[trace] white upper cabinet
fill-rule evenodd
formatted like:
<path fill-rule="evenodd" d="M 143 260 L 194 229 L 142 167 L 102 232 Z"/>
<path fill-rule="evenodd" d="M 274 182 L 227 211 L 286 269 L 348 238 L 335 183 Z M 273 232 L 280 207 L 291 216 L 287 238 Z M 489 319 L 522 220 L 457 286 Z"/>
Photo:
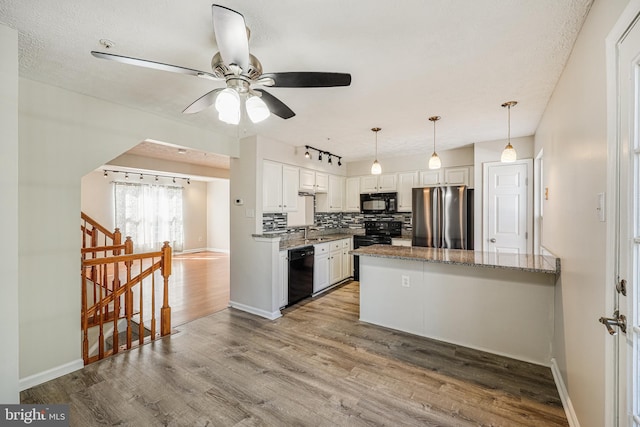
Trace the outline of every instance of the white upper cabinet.
<path fill-rule="evenodd" d="M 343 210 L 344 200 L 344 194 L 345 178 L 340 176 L 329 175 L 328 182 L 328 188 L 329 212 L 339 212 Z"/>
<path fill-rule="evenodd" d="M 329 175 L 325 173 L 319 172 L 315 172 L 316 178 L 316 182 L 315 180 L 316 186 L 316 192 L 323 193 L 324 193 L 328 192 L 329 188 Z"/>
<path fill-rule="evenodd" d="M 334 175 L 327 175 L 327 191 L 323 193 L 316 193 L 316 212 L 340 212 L 344 210 L 345 196 L 345 177 Z"/>
<path fill-rule="evenodd" d="M 298 203 L 299 179 L 299 168 L 287 165 L 283 165 L 282 170 L 282 181 L 283 185 L 282 196 L 283 212 L 292 212 L 298 210 L 297 201 Z"/>
<path fill-rule="evenodd" d="M 360 177 L 360 192 L 363 193 L 388 192 L 392 192 L 396 191 L 396 186 L 397 174 L 383 174 L 379 175 L 368 175 Z"/>
<path fill-rule="evenodd" d="M 310 170 L 306 169 L 300 169 L 300 190 L 312 192 L 315 192 L 315 185 L 316 175 L 315 171 Z"/>
<path fill-rule="evenodd" d="M 445 185 L 462 185 L 471 186 L 470 178 L 472 167 L 451 167 L 444 169 L 444 179 Z"/>
<path fill-rule="evenodd" d="M 397 208 L 399 212 L 410 212 L 412 209 L 412 189 L 415 187 L 419 187 L 418 182 L 419 177 L 417 172 L 402 172 L 397 174 L 397 178 L 398 207 Z"/>
<path fill-rule="evenodd" d="M 302 191 L 314 192 L 321 193 L 326 193 L 328 190 L 328 174 L 307 169 L 300 169 L 299 175 L 300 189 Z"/>
<path fill-rule="evenodd" d="M 425 187 L 440 186 L 444 181 L 444 174 L 442 169 L 437 169 L 439 170 L 434 170 L 420 171 L 419 175 L 419 179 L 420 187 Z"/>
<path fill-rule="evenodd" d="M 360 212 L 360 177 L 352 177 L 346 179 L 345 211 L 352 212 Z"/>
<path fill-rule="evenodd" d="M 299 183 L 299 168 L 265 160 L 263 163 L 263 212 L 267 213 L 278 212 L 289 212 L 298 210 L 297 206 Z"/>
<path fill-rule="evenodd" d="M 420 171 L 420 187 L 443 186 L 448 186 L 465 185 L 473 188 L 473 166 L 461 166 L 459 167 L 450 167 L 434 170 Z"/>

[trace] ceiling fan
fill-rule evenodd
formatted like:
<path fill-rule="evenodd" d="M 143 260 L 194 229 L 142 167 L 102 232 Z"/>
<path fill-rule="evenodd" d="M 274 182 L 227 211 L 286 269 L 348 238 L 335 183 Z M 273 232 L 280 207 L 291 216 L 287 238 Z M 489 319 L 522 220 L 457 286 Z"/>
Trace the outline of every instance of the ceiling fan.
<path fill-rule="evenodd" d="M 313 72 L 297 72 L 263 73 L 262 66 L 259 60 L 249 53 L 248 38 L 249 31 L 246 27 L 243 15 L 226 7 L 213 4 L 212 9 L 214 33 L 219 50 L 213 57 L 211 63 L 212 73 L 158 62 L 95 51 L 90 52 L 94 57 L 160 70 L 185 74 L 207 79 L 226 82 L 226 88 L 213 89 L 189 105 L 183 112 L 189 114 L 199 112 L 214 104 L 219 114 L 219 119 L 229 124 L 238 124 L 242 115 L 241 106 L 244 100 L 246 112 L 252 122 L 256 123 L 265 119 L 272 113 L 284 119 L 288 119 L 295 116 L 294 112 L 280 100 L 265 90 L 252 86 L 296 88 L 350 86 L 352 75 L 345 73 Z"/>

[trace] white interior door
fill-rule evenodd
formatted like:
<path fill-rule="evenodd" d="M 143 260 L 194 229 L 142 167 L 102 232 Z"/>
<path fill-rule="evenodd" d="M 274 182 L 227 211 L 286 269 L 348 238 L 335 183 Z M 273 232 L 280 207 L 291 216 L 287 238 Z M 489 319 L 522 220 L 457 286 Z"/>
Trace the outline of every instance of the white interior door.
<path fill-rule="evenodd" d="M 606 392 L 612 395 L 608 412 L 612 415 L 610 422 L 613 427 L 640 426 L 639 398 L 638 343 L 638 283 L 640 277 L 640 142 L 638 131 L 640 124 L 640 25 L 636 24 L 640 11 L 640 2 L 630 2 L 630 6 L 636 9 L 631 15 L 627 9 L 609 39 L 609 62 L 615 64 L 615 89 L 610 89 L 609 122 L 615 133 L 610 136 L 610 156 L 615 160 L 610 165 L 609 179 L 613 182 L 613 223 L 607 231 L 613 234 L 614 243 L 607 251 L 610 265 L 607 288 L 612 313 L 600 319 L 612 336 L 611 341 L 609 375 L 611 389 Z"/>
<path fill-rule="evenodd" d="M 532 207 L 532 193 L 529 187 L 529 175 L 532 168 L 532 162 L 530 158 L 512 163 L 484 163 L 484 219 L 483 223 L 484 239 L 484 251 L 508 254 L 519 254 L 532 253 L 532 246 L 529 242 L 532 235 L 532 216 L 530 211 Z"/>

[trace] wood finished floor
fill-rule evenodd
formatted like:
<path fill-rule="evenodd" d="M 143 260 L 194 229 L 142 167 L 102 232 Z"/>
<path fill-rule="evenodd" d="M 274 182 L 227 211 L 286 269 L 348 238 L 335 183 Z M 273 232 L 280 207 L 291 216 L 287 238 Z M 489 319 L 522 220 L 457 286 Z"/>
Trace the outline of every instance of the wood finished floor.
<path fill-rule="evenodd" d="M 84 369 L 22 392 L 22 403 L 70 403 L 72 426 L 111 425 L 149 426 L 156 425 L 195 426 L 473 426 L 568 426 L 550 371 L 546 368 L 422 338 L 359 322 L 358 282 L 352 282 L 326 294 L 286 310 L 282 318 L 271 321 L 232 309 L 226 309 L 178 327 L 178 333 L 88 366 Z"/>
<path fill-rule="evenodd" d="M 230 293 L 229 288 L 230 284 L 229 255 L 221 252 L 199 252 L 186 254 L 174 255 L 172 259 L 172 272 L 170 280 L 170 294 L 169 302 L 172 309 L 172 328 L 227 308 L 229 304 Z M 157 300 L 161 303 L 161 299 Z"/>

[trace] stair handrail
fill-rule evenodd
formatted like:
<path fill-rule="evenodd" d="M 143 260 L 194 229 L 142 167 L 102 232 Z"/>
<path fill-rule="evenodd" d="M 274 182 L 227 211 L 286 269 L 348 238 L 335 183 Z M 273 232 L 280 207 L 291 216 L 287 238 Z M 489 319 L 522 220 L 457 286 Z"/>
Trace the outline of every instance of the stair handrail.
<path fill-rule="evenodd" d="M 87 307 L 86 274 L 83 272 L 82 301 L 81 317 L 83 333 L 83 358 L 86 364 L 118 352 L 118 320 L 127 318 L 127 349 L 132 347 L 133 288 L 137 285 L 141 285 L 145 279 L 151 277 L 151 340 L 156 340 L 155 291 L 155 277 L 153 273 L 159 270 L 163 279 L 163 301 L 160 313 L 160 336 L 165 336 L 171 333 L 171 308 L 169 304 L 169 279 L 171 272 L 172 251 L 169 242 L 165 242 L 160 251 L 144 253 L 120 255 L 100 258 L 86 259 L 82 261 L 82 271 L 88 268 L 94 269 L 98 267 L 114 266 L 114 279 L 113 290 L 103 296 L 100 287 L 100 298 L 91 305 Z M 90 357 L 88 335 L 89 321 L 92 317 L 97 319 L 95 326 L 99 326 L 99 352 L 97 356 Z M 113 321 L 113 347 L 111 351 L 105 352 L 103 330 L 106 318 L 107 323 Z M 140 271 L 138 275 L 132 276 L 132 264 L 137 261 L 141 264 L 144 260 L 159 258 L 148 267 Z M 120 284 L 116 272 L 120 264 L 125 265 L 127 278 L 125 284 Z M 143 309 L 143 295 L 141 286 L 140 291 L 140 321 L 139 328 L 144 330 Z M 124 316 L 119 315 L 121 298 L 124 298 Z M 114 304 L 113 312 L 114 316 L 110 319 L 108 315 L 109 304 Z M 144 342 L 144 334 L 140 334 L 139 345 Z"/>
<path fill-rule="evenodd" d="M 83 332 L 83 358 L 86 364 L 118 352 L 118 321 L 127 319 L 126 342 L 127 349 L 132 348 L 132 319 L 134 315 L 133 290 L 138 285 L 140 306 L 139 310 L 140 322 L 139 328 L 144 329 L 142 281 L 151 279 L 151 340 L 156 340 L 155 289 L 155 272 L 159 270 L 163 281 L 163 300 L 160 309 L 160 337 L 171 333 L 171 308 L 169 304 L 169 278 L 171 274 L 172 249 L 166 241 L 159 251 L 133 254 L 133 240 L 128 235 L 123 244 L 120 230 L 116 228 L 112 232 L 84 212 L 81 212 L 81 228 L 82 236 L 81 259 L 82 298 L 81 321 Z M 89 356 L 88 331 L 90 325 L 99 327 L 99 352 L 97 356 Z M 113 349 L 105 352 L 103 331 L 105 323 L 113 322 Z M 88 287 L 93 287 L 93 304 L 87 301 Z M 132 267 L 135 262 L 140 267 L 137 275 L 132 275 Z M 121 268 L 126 271 L 126 277 L 121 284 L 120 273 Z M 143 269 L 142 264 L 147 260 L 151 260 L 151 265 Z M 144 343 L 144 334 L 140 334 L 139 343 Z M 121 299 L 124 304 L 121 308 Z"/>

